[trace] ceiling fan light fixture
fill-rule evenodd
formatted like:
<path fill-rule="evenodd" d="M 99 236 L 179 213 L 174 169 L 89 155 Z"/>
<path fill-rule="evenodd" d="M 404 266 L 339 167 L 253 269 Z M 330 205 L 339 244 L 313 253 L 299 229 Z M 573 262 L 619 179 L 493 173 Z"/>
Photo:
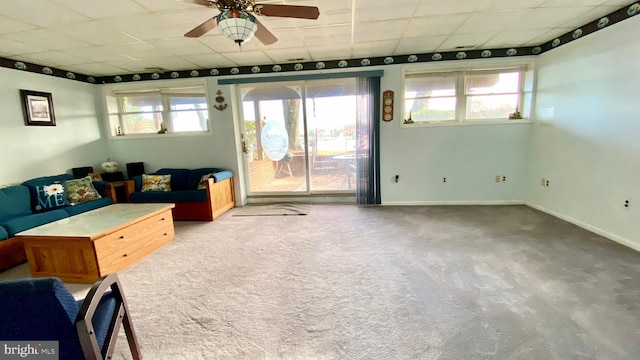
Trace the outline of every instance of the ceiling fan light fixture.
<path fill-rule="evenodd" d="M 225 10 L 220 13 L 217 18 L 218 26 L 226 37 L 236 42 L 239 46 L 253 37 L 258 27 L 257 22 L 254 16 L 245 11 L 233 9 L 235 10 Z"/>

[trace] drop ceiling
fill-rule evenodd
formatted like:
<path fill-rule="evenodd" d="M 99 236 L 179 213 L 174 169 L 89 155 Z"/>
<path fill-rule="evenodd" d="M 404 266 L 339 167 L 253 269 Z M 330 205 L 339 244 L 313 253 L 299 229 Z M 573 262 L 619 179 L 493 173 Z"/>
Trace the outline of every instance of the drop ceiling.
<path fill-rule="evenodd" d="M 290 63 L 300 61 L 319 61 L 446 51 L 533 46 L 539 45 L 635 2 L 628 0 L 274 0 L 256 1 L 261 3 L 318 6 L 320 10 L 319 20 L 307 20 L 266 17 L 258 18 L 280 41 L 266 47 L 254 38 L 239 47 L 216 29 L 197 39 L 185 38 L 183 34 L 217 14 L 217 10 L 178 0 L 1 0 L 0 5 L 0 57 L 42 65 L 93 76 L 144 73 L 159 69 L 180 70 Z"/>

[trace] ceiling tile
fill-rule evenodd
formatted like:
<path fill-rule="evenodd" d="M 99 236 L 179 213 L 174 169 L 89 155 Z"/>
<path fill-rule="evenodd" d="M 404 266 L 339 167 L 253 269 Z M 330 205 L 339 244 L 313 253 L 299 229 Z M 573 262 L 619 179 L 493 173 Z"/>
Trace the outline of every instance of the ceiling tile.
<path fill-rule="evenodd" d="M 456 33 L 472 33 L 479 32 L 500 31 L 518 22 L 522 18 L 532 10 L 526 9 L 520 9 L 522 10 L 504 11 L 498 11 L 475 13 L 469 16 L 469 18 L 457 29 Z"/>
<path fill-rule="evenodd" d="M 36 29 L 36 26 L 19 21 L 10 18 L 6 16 L 0 15 L 0 34 L 4 34 L 24 31 Z"/>
<path fill-rule="evenodd" d="M 392 21 L 380 22 L 372 22 L 355 24 L 355 42 L 366 41 L 397 39 L 401 37 L 405 30 L 408 23 L 404 20 L 390 20 Z"/>
<path fill-rule="evenodd" d="M 188 56 L 188 61 L 196 65 L 200 68 L 207 68 L 230 67 L 236 65 L 226 58 L 219 54 L 213 54 Z"/>
<path fill-rule="evenodd" d="M 383 6 L 373 6 L 368 3 L 366 7 L 359 8 L 356 13 L 355 16 L 357 22 L 386 21 L 390 20 L 410 18 L 413 14 L 415 12 L 416 6 L 415 2 L 406 4 L 398 4 L 395 2 L 391 3 L 389 2 Z"/>
<path fill-rule="evenodd" d="M 16 20 L 22 21 L 28 24 L 32 24 L 41 27 L 46 27 L 60 24 L 77 23 L 90 20 L 89 18 L 71 10 L 47 0 L 2 0 L 0 3 L 0 13 L 10 17 Z"/>
<path fill-rule="evenodd" d="M 450 36 L 442 43 L 438 49 L 440 51 L 454 51 L 458 48 L 473 49 L 482 48 L 485 43 L 492 38 L 498 33 L 496 32 L 490 32 L 486 33 L 460 34 Z"/>
<path fill-rule="evenodd" d="M 521 9 L 532 9 L 537 7 L 546 1 L 544 0 L 519 0 L 515 1 L 495 0 L 485 0 L 482 4 L 478 9 L 478 11 L 493 11 L 498 10 Z"/>
<path fill-rule="evenodd" d="M 134 1 L 147 9 L 154 12 L 166 10 L 183 10 L 199 8 L 204 8 L 204 7 L 184 1 L 170 1 L 166 0 L 162 1 L 154 0 L 136 0 Z"/>
<path fill-rule="evenodd" d="M 153 64 L 152 66 L 160 67 L 165 69 L 174 70 L 186 70 L 198 68 L 198 66 L 182 58 L 178 57 L 160 57 L 156 58 L 147 60 L 148 63 Z"/>
<path fill-rule="evenodd" d="M 566 7 L 595 6 L 600 5 L 607 0 L 546 0 L 540 7 Z"/>
<path fill-rule="evenodd" d="M 409 55 L 415 53 L 423 53 L 432 52 L 439 48 L 442 43 L 446 40 L 448 36 L 424 36 L 426 37 L 412 38 L 404 38 L 400 40 L 393 54 L 394 55 Z"/>
<path fill-rule="evenodd" d="M 536 29 L 551 28 L 567 22 L 575 17 L 581 15 L 590 9 L 586 7 L 564 7 L 560 8 L 538 8 L 533 10 L 519 21 L 518 23 L 508 26 L 507 29 Z"/>
<path fill-rule="evenodd" d="M 415 16 L 434 16 L 439 15 L 460 14 L 471 13 L 475 12 L 482 3 L 482 1 L 472 0 L 431 0 L 422 2 L 416 11 Z"/>
<path fill-rule="evenodd" d="M 489 48 L 505 48 L 515 46 L 512 44 L 528 44 L 533 40 L 538 38 L 542 35 L 548 33 L 550 29 L 524 29 L 522 30 L 514 30 L 504 31 L 499 33 L 494 37 L 484 44 L 484 47 Z"/>
<path fill-rule="evenodd" d="M 94 63 L 92 64 L 83 64 L 70 66 L 65 68 L 66 69 L 74 72 L 81 73 L 94 76 L 103 76 L 121 74 L 126 70 L 103 63 Z"/>
<path fill-rule="evenodd" d="M 1 36 L 0 39 L 0 55 L 4 56 L 19 55 L 35 53 L 43 52 L 47 50 L 41 47 L 17 41 Z"/>
<path fill-rule="evenodd" d="M 420 17 L 411 19 L 403 36 L 408 38 L 424 36 L 449 35 L 455 31 L 471 14 L 465 14 L 463 15 L 437 16 Z"/>
<path fill-rule="evenodd" d="M 398 43 L 398 40 L 388 40 L 384 41 L 364 42 L 358 42 L 354 44 L 353 49 L 352 55 L 355 57 L 369 57 L 384 56 L 392 54 Z"/>
<path fill-rule="evenodd" d="M 48 30 L 79 40 L 86 42 L 92 45 L 105 45 L 132 42 L 135 39 L 114 28 L 108 26 L 98 21 L 90 21 L 76 24 L 66 24 L 49 27 Z"/>
<path fill-rule="evenodd" d="M 311 55 L 313 60 L 318 61 L 323 60 L 346 59 L 350 58 L 352 56 L 352 52 L 350 44 L 339 44 L 334 46 L 328 45 L 324 45 L 316 47 L 309 47 L 308 50 Z"/>
<path fill-rule="evenodd" d="M 115 52 L 112 46 L 95 46 L 94 47 L 82 48 L 68 49 L 60 51 L 63 53 L 88 59 L 95 62 L 101 62 L 118 61 L 123 60 L 123 56 Z"/>
<path fill-rule="evenodd" d="M 73 55 L 68 54 L 57 51 L 50 51 L 48 52 L 44 52 L 31 54 L 24 56 L 28 61 L 39 64 L 56 67 L 64 65 L 64 66 L 71 65 L 91 63 L 91 60 Z"/>
<path fill-rule="evenodd" d="M 562 24 L 557 24 L 565 27 L 578 28 L 594 20 L 599 19 L 604 16 L 619 9 L 619 6 L 603 6 L 596 8 L 592 9 Z"/>
<path fill-rule="evenodd" d="M 8 38 L 50 50 L 55 50 L 84 47 L 91 44 L 78 40 L 72 39 L 66 36 L 43 29 L 36 29 L 38 30 L 33 30 L 3 35 Z"/>
<path fill-rule="evenodd" d="M 247 66 L 263 64 L 270 64 L 271 60 L 264 52 L 260 51 L 241 51 L 243 52 L 227 53 L 223 53 L 222 55 L 231 61 L 239 66 Z"/>
<path fill-rule="evenodd" d="M 306 59 L 310 59 L 311 57 L 307 49 L 303 47 L 304 48 L 295 48 L 272 50 L 264 50 L 265 54 L 275 63 L 280 63 L 291 62 L 291 59 L 296 59 L 301 58 Z"/>
<path fill-rule="evenodd" d="M 65 7 L 70 10 L 88 17 L 94 19 L 108 18 L 114 16 L 119 16 L 123 14 L 137 14 L 149 11 L 131 0 L 120 0 L 98 1 L 74 0 L 50 0 Z"/>

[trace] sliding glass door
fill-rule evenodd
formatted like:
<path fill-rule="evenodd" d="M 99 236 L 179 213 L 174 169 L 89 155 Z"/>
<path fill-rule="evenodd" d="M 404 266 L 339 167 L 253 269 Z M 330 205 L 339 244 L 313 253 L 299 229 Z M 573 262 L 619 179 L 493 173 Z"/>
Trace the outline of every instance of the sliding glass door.
<path fill-rule="evenodd" d="M 239 89 L 242 100 L 243 134 L 249 194 L 300 194 L 346 192 L 353 192 L 355 187 L 356 113 L 355 78 L 319 80 L 286 83 L 241 85 Z"/>

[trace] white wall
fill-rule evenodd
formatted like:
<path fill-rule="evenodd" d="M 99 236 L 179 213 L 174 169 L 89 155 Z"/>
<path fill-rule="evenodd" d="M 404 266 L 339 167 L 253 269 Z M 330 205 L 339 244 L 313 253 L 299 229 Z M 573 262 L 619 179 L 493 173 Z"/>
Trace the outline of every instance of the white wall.
<path fill-rule="evenodd" d="M 2 167 L 0 174 L 0 185 L 18 183 L 34 177 L 71 172 L 70 168 L 82 166 L 98 166 L 107 158 L 107 148 L 96 113 L 95 98 L 97 87 L 93 85 L 65 79 L 10 69 L 0 68 L 0 102 L 2 106 L 0 117 L 0 142 L 2 149 L 0 156 Z M 19 90 L 21 89 L 52 93 L 54 109 L 57 126 L 25 126 Z"/>
<path fill-rule="evenodd" d="M 640 95 L 640 64 L 638 60 L 640 17 L 635 17 L 539 56 L 539 64 L 537 102 L 536 110 L 539 121 L 534 124 L 529 173 L 527 180 L 529 190 L 528 199 L 533 205 L 640 250 L 640 148 L 640 112 L 638 106 Z M 542 187 L 539 180 L 544 177 L 550 180 L 550 187 Z M 631 207 L 625 210 L 623 203 L 625 199 L 631 200 Z"/>
<path fill-rule="evenodd" d="M 382 201 L 384 205 L 409 204 L 468 204 L 523 203 L 525 194 L 525 179 L 527 154 L 532 124 L 513 123 L 507 124 L 447 126 L 433 127 L 401 127 L 402 117 L 403 71 L 407 69 L 437 71 L 460 68 L 513 66 L 532 59 L 498 59 L 384 67 L 385 73 L 382 83 L 382 91 L 391 90 L 395 91 L 394 121 L 381 123 L 381 181 Z M 507 182 L 495 183 L 495 175 L 507 176 Z M 395 175 L 399 175 L 399 183 L 393 181 Z M 443 184 L 443 177 L 447 177 L 447 182 Z"/>

